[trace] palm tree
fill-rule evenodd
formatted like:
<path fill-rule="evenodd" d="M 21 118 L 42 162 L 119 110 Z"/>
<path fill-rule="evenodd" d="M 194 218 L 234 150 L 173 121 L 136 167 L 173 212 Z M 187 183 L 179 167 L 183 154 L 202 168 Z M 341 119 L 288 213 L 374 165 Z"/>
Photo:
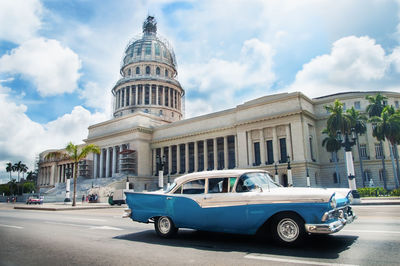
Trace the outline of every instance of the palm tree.
<path fill-rule="evenodd" d="M 357 148 L 359 157 L 360 169 L 362 178 L 362 182 L 364 188 L 365 186 L 365 174 L 363 169 L 363 165 L 362 158 L 360 152 L 359 135 L 364 134 L 366 131 L 366 124 L 367 118 L 366 116 L 362 114 L 353 107 L 350 109 L 346 110 L 346 114 L 345 114 L 349 119 L 351 123 L 351 128 L 355 128 L 356 138 Z"/>
<path fill-rule="evenodd" d="M 368 114 L 369 118 L 376 116 L 380 117 L 385 105 L 384 102 L 387 98 L 387 97 L 382 95 L 379 93 L 374 96 L 367 95 L 366 98 L 369 102 L 370 104 L 367 106 L 366 111 Z M 385 189 L 387 189 L 386 171 L 385 164 L 385 158 L 384 153 L 381 159 L 382 163 L 382 171 L 384 186 Z M 383 144 L 382 140 L 379 140 L 380 146 L 383 150 Z"/>
<path fill-rule="evenodd" d="M 342 134 L 349 133 L 350 133 L 351 127 L 351 123 L 349 119 L 346 115 L 344 115 L 343 107 L 343 103 L 336 99 L 333 105 L 324 106 L 326 110 L 330 113 L 330 115 L 327 121 L 327 130 L 334 136 L 336 136 L 337 131 L 341 131 Z"/>
<path fill-rule="evenodd" d="M 394 155 L 393 151 L 396 144 L 399 140 L 400 130 L 400 115 L 397 113 L 395 113 L 393 106 L 386 106 L 383 110 L 380 117 L 375 116 L 370 119 L 371 122 L 376 124 L 373 131 L 373 136 L 377 138 L 380 141 L 385 141 L 386 138 L 389 143 L 390 154 L 391 158 L 394 175 L 395 184 L 397 189 L 399 187 L 399 183 L 397 171 L 395 167 L 394 159 Z"/>
<path fill-rule="evenodd" d="M 322 142 L 322 146 L 325 146 L 327 151 L 333 154 L 333 160 L 335 164 L 335 170 L 339 185 L 340 187 L 340 175 L 338 170 L 338 166 L 337 153 L 341 148 L 341 144 L 337 141 L 336 136 L 332 135 L 327 128 L 322 131 L 323 134 L 327 134 L 327 137 L 324 138 Z"/>
<path fill-rule="evenodd" d="M 14 164 L 13 167 L 15 172 L 16 171 L 18 174 L 18 183 L 20 180 L 20 175 L 22 164 L 22 163 L 20 160 L 19 162 Z"/>
<path fill-rule="evenodd" d="M 52 152 L 46 155 L 46 158 L 56 157 L 61 158 L 59 157 L 65 156 L 65 158 L 70 159 L 74 162 L 74 169 L 73 178 L 74 182 L 73 201 L 72 206 L 76 206 L 76 186 L 78 165 L 79 161 L 85 158 L 90 153 L 94 153 L 98 154 L 100 153 L 100 149 L 97 145 L 91 144 L 86 145 L 82 147 L 75 145 L 71 142 L 65 148 L 67 154 L 65 154 L 59 151 Z"/>
<path fill-rule="evenodd" d="M 22 163 L 20 169 L 20 170 L 22 173 L 24 179 L 24 174 L 27 172 L 28 168 L 25 164 Z"/>
<path fill-rule="evenodd" d="M 8 162 L 6 165 L 6 171 L 10 173 L 10 180 L 11 182 L 12 178 L 11 172 L 15 171 L 13 170 L 13 166 L 11 162 Z"/>

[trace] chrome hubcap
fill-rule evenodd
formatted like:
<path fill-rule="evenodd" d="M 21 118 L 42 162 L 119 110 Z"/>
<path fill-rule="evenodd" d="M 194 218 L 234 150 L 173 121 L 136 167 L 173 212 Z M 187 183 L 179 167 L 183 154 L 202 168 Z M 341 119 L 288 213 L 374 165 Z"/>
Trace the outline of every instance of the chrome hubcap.
<path fill-rule="evenodd" d="M 170 220 L 166 217 L 161 217 L 158 222 L 158 226 L 159 230 L 162 234 L 168 234 L 171 229 L 171 225 Z"/>
<path fill-rule="evenodd" d="M 282 219 L 278 224 L 277 228 L 278 234 L 283 241 L 287 242 L 291 242 L 297 239 L 299 235 L 299 228 L 296 222 L 293 220 L 289 218 L 284 218 L 286 219 Z"/>

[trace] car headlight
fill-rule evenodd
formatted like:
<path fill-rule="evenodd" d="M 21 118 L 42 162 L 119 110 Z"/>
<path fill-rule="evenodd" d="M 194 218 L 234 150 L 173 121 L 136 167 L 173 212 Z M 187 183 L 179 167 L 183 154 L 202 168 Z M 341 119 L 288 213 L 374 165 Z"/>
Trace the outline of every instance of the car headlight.
<path fill-rule="evenodd" d="M 349 192 L 348 196 L 347 197 L 349 201 L 350 205 L 352 203 L 354 198 L 352 194 L 352 192 Z"/>
<path fill-rule="evenodd" d="M 337 205 L 335 197 L 336 196 L 332 196 L 331 201 L 330 199 L 330 204 L 333 210 L 334 209 L 335 209 Z"/>

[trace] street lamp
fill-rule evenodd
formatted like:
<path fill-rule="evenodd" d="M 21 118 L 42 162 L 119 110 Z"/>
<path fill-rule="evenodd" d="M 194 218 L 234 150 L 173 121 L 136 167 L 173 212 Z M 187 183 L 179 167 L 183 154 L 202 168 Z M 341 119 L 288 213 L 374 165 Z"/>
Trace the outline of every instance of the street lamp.
<path fill-rule="evenodd" d="M 308 163 L 306 160 L 306 179 L 307 187 L 310 187 L 310 179 L 309 172 Z"/>
<path fill-rule="evenodd" d="M 68 165 L 66 169 L 66 178 L 67 176 L 66 185 L 66 195 L 64 201 L 65 202 L 71 202 L 70 195 L 70 180 L 72 172 L 72 170 L 70 166 Z"/>
<path fill-rule="evenodd" d="M 275 162 L 275 181 L 278 185 L 279 184 L 279 180 L 278 169 L 277 162 Z"/>
<path fill-rule="evenodd" d="M 290 187 L 292 187 L 293 186 L 292 173 L 290 162 L 290 156 L 287 156 L 287 160 L 288 164 L 287 169 L 288 185 Z"/>
<path fill-rule="evenodd" d="M 159 155 L 156 156 L 156 160 L 158 172 L 159 180 L 158 186 L 161 188 L 162 188 L 164 184 L 163 177 L 164 166 L 166 162 L 166 156 L 165 153 L 162 157 Z"/>
<path fill-rule="evenodd" d="M 351 140 L 348 132 L 345 133 L 345 137 L 343 141 L 342 133 L 341 131 L 337 131 L 337 133 L 336 137 L 339 144 L 343 147 L 344 147 L 345 153 L 346 164 L 348 179 L 349 187 L 351 190 L 353 197 L 355 201 L 356 202 L 360 200 L 360 196 L 357 191 L 356 189 L 355 172 L 354 168 L 352 152 L 352 148 L 356 143 L 356 133 L 354 128 L 352 128 L 351 131 Z"/>

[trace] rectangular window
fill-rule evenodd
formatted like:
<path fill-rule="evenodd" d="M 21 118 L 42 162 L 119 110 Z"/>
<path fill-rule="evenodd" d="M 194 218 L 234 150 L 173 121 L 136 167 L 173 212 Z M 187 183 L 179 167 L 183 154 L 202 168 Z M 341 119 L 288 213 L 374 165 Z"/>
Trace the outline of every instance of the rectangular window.
<path fill-rule="evenodd" d="M 379 172 L 379 180 L 382 181 L 383 181 L 383 169 L 380 169 Z"/>
<path fill-rule="evenodd" d="M 180 153 L 180 173 L 185 173 L 186 169 L 185 158 L 185 145 L 179 145 Z"/>
<path fill-rule="evenodd" d="M 161 87 L 158 88 L 159 93 L 158 94 L 158 105 L 161 105 L 162 103 L 163 89 L 162 85 Z"/>
<path fill-rule="evenodd" d="M 268 159 L 267 157 L 268 164 L 273 164 L 274 162 L 273 149 L 273 145 L 272 140 L 268 140 L 266 141 L 267 151 L 267 155 Z"/>
<path fill-rule="evenodd" d="M 235 183 L 236 179 L 237 178 L 231 178 L 225 177 L 227 178 L 212 178 L 208 179 L 208 193 L 228 193 L 232 191 L 234 183 Z"/>
<path fill-rule="evenodd" d="M 164 105 L 167 106 L 169 105 L 168 100 L 168 94 L 169 96 L 168 91 L 168 87 L 165 87 L 165 97 L 164 101 L 165 99 Z"/>
<path fill-rule="evenodd" d="M 190 181 L 184 184 L 183 185 L 183 189 L 182 193 L 185 194 L 203 194 L 205 191 L 205 180 L 203 179 L 199 179 L 201 180 L 196 180 Z"/>
<path fill-rule="evenodd" d="M 399 101 L 396 100 L 394 103 L 395 103 L 395 108 L 398 109 L 399 107 Z"/>
<path fill-rule="evenodd" d="M 142 98 L 143 93 L 143 89 L 142 85 L 138 85 L 138 105 L 141 105 L 142 103 L 142 102 L 143 96 Z"/>
<path fill-rule="evenodd" d="M 190 173 L 194 172 L 194 143 L 192 142 L 188 144 L 189 146 L 189 167 L 188 172 Z"/>
<path fill-rule="evenodd" d="M 134 84 L 132 87 L 132 105 L 136 105 L 136 87 Z"/>
<path fill-rule="evenodd" d="M 160 48 L 159 44 L 155 44 L 155 54 L 156 56 L 160 56 Z"/>
<path fill-rule="evenodd" d="M 126 87 L 126 106 L 129 106 L 130 104 L 130 86 Z"/>
<path fill-rule="evenodd" d="M 260 143 L 258 142 L 254 142 L 254 166 L 257 166 L 261 164 L 260 153 Z"/>
<path fill-rule="evenodd" d="M 310 156 L 312 161 L 315 161 L 313 149 L 313 139 L 311 135 L 309 138 L 310 154 Z"/>
<path fill-rule="evenodd" d="M 204 144 L 201 140 L 200 142 L 198 142 L 194 145 L 198 145 L 198 171 L 203 171 L 204 169 Z"/>
<path fill-rule="evenodd" d="M 286 142 L 286 138 L 281 138 L 279 139 L 280 149 L 280 153 L 281 157 L 280 159 L 281 163 L 286 163 L 287 161 L 287 157 Z"/>
<path fill-rule="evenodd" d="M 122 89 L 122 98 L 121 107 L 124 107 L 124 99 L 125 91 L 126 90 Z"/>
<path fill-rule="evenodd" d="M 150 90 L 149 85 L 145 85 L 145 104 L 148 105 L 149 103 L 149 98 Z"/>
<path fill-rule="evenodd" d="M 379 143 L 375 143 L 375 147 L 376 159 L 382 159 L 383 157 L 383 152 L 382 145 Z"/>
<path fill-rule="evenodd" d="M 142 52 L 142 48 L 140 44 L 137 48 L 137 55 L 140 56 Z"/>
<path fill-rule="evenodd" d="M 151 55 L 151 43 L 147 44 L 146 45 L 145 51 L 146 55 Z"/>
<path fill-rule="evenodd" d="M 156 86 L 154 85 L 152 85 L 152 95 L 151 104 L 155 105 L 156 103 Z"/>
<path fill-rule="evenodd" d="M 173 107 L 173 90 L 171 87 L 170 92 L 170 107 Z"/>
<path fill-rule="evenodd" d="M 235 158 L 235 136 L 228 136 L 228 168 L 231 169 L 235 168 L 235 163 L 236 165 Z"/>
<path fill-rule="evenodd" d="M 171 174 L 176 174 L 177 172 L 177 146 L 175 145 L 176 146 L 172 146 L 171 155 L 172 155 L 171 162 Z"/>
<path fill-rule="evenodd" d="M 214 159 L 213 144 L 213 140 L 207 140 L 208 161 L 208 162 L 207 170 L 213 170 L 214 168 Z"/>
<path fill-rule="evenodd" d="M 170 161 L 169 154 L 169 147 L 164 147 L 165 165 L 164 163 L 164 172 L 163 172 L 165 175 L 169 173 L 169 159 Z"/>
<path fill-rule="evenodd" d="M 361 101 L 355 101 L 354 103 L 354 107 L 356 110 L 360 110 L 361 109 L 360 102 Z"/>
<path fill-rule="evenodd" d="M 367 148 L 366 144 L 360 144 L 360 157 L 363 159 L 367 159 L 368 157 L 367 152 Z"/>

